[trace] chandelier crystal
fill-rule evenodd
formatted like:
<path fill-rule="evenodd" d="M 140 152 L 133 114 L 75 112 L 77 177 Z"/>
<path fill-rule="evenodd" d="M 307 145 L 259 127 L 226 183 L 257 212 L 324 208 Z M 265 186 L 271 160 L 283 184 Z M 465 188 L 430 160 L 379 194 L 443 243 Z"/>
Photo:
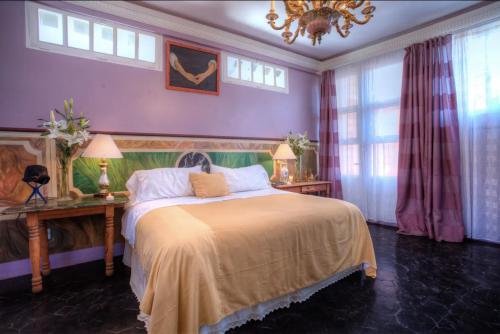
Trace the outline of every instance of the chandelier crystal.
<path fill-rule="evenodd" d="M 282 36 L 287 44 L 292 44 L 297 39 L 298 35 L 304 36 L 306 32 L 311 40 L 313 45 L 321 43 L 322 36 L 330 33 L 332 26 L 336 28 L 336 30 L 343 38 L 347 37 L 354 23 L 361 25 L 366 24 L 372 18 L 375 7 L 371 5 L 369 0 L 283 0 L 285 7 L 287 16 L 282 25 L 276 25 L 276 21 L 279 17 L 275 10 L 275 0 L 271 0 L 271 7 L 269 12 L 266 17 L 270 26 L 275 30 L 280 30 L 284 29 Z M 361 7 L 362 18 L 357 17 L 355 11 Z M 296 28 L 292 34 L 291 27 L 294 22 L 298 22 Z"/>

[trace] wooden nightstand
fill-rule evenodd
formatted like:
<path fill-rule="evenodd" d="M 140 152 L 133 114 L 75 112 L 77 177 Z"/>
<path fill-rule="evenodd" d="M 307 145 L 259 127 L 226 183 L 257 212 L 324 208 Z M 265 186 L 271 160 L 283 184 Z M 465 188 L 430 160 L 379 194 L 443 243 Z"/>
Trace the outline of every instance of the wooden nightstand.
<path fill-rule="evenodd" d="M 113 263 L 114 209 L 117 207 L 122 207 L 128 202 L 128 198 L 124 196 L 116 196 L 113 201 L 107 201 L 102 198 L 87 197 L 66 201 L 59 201 L 56 199 L 49 199 L 46 205 L 40 200 L 35 204 L 23 205 L 10 207 L 1 212 L 1 214 L 26 214 L 26 222 L 29 234 L 29 253 L 32 270 L 32 293 L 39 293 L 43 290 L 42 279 L 40 272 L 40 256 L 42 260 L 41 271 L 44 276 L 49 275 L 51 270 L 49 258 L 48 247 L 47 226 L 43 220 L 101 214 L 105 215 L 104 245 L 105 251 L 105 275 L 110 277 L 113 273 Z"/>
<path fill-rule="evenodd" d="M 305 194 L 313 194 L 311 193 L 321 194 L 326 197 L 330 197 L 331 181 L 309 181 L 307 182 L 300 182 L 289 184 L 273 185 L 274 188 L 287 191 Z"/>

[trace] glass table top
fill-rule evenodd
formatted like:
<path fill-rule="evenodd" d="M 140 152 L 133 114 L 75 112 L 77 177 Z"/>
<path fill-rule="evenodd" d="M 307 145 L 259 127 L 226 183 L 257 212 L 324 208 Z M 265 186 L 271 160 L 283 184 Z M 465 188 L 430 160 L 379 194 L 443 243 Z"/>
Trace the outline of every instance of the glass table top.
<path fill-rule="evenodd" d="M 124 206 L 128 201 L 128 197 L 124 195 L 115 195 L 113 200 L 109 201 L 104 198 L 92 197 L 93 196 L 79 198 L 68 200 L 48 199 L 47 203 L 40 199 L 33 200 L 26 205 L 22 204 L 8 207 L 0 212 L 0 214 L 5 215 L 17 214 L 24 213 L 46 211 L 88 207 L 105 205 Z"/>

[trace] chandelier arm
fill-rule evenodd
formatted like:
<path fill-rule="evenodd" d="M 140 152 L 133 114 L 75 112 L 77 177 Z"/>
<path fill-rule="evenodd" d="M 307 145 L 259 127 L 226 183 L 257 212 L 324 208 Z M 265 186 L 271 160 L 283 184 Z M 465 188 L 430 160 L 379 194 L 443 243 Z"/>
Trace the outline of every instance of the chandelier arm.
<path fill-rule="evenodd" d="M 358 1 L 354 0 L 353 2 L 353 6 L 349 8 L 355 9 L 358 8 L 364 4 L 365 2 L 365 0 L 360 0 Z M 369 2 L 368 0 L 368 4 L 369 6 Z"/>
<path fill-rule="evenodd" d="M 338 23 L 336 23 L 335 26 L 337 32 L 341 37 L 346 38 L 348 34 L 344 34 L 340 27 Z"/>
<path fill-rule="evenodd" d="M 357 24 L 362 25 L 368 23 L 372 16 L 373 15 L 368 15 L 363 18 L 365 19 L 359 19 L 354 16 L 351 17 L 350 20 Z"/>
<path fill-rule="evenodd" d="M 304 12 L 304 11 L 302 7 L 295 4 L 296 5 L 291 5 L 291 2 L 287 1 L 288 0 L 283 0 L 284 2 L 287 15 L 288 16 L 298 16 L 300 17 Z"/>
<path fill-rule="evenodd" d="M 301 28 L 299 25 L 294 33 L 293 37 L 291 41 L 289 40 L 285 41 L 289 44 L 293 44 L 297 38 L 299 34 L 299 32 Z"/>
<path fill-rule="evenodd" d="M 277 26 L 275 25 L 275 21 L 269 21 L 270 26 L 275 30 L 280 30 L 289 25 L 295 20 L 295 17 L 291 16 L 293 17 L 290 17 L 284 21 L 283 25 L 279 26 Z"/>

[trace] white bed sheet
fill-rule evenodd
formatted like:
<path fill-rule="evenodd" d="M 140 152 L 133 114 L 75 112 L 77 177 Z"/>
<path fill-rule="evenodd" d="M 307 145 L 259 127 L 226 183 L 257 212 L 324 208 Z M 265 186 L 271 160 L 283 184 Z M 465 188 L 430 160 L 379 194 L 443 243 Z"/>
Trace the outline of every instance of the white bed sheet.
<path fill-rule="evenodd" d="M 227 196 L 208 198 L 199 198 L 192 196 L 184 197 L 168 198 L 150 201 L 142 202 L 126 208 L 126 210 L 122 218 L 122 229 L 121 233 L 131 246 L 135 247 L 135 236 L 136 226 L 139 222 L 140 218 L 152 210 L 163 207 L 178 205 L 187 205 L 200 204 L 223 201 L 246 198 L 272 195 L 279 194 L 293 194 L 293 193 L 271 188 L 262 190 L 249 191 L 233 193 Z"/>

